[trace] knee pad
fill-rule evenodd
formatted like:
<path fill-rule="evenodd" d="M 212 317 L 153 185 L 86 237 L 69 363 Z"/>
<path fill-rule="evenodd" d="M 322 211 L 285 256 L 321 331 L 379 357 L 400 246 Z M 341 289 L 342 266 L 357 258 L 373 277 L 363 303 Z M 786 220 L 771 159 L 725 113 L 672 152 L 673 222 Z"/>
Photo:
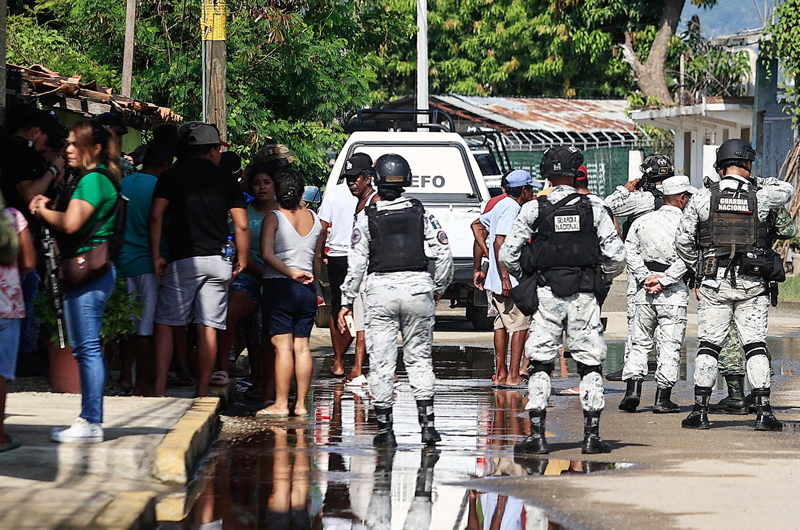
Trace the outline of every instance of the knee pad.
<path fill-rule="evenodd" d="M 702 355 L 707 355 L 712 357 L 717 360 L 722 349 L 722 346 L 718 346 L 711 343 L 707 341 L 700 341 L 699 347 L 697 352 L 697 356 Z"/>
<path fill-rule="evenodd" d="M 579 375 L 582 380 L 586 375 L 593 372 L 596 372 L 602 376 L 602 365 L 587 365 L 576 361 L 577 369 Z"/>
<path fill-rule="evenodd" d="M 554 369 L 554 362 L 545 363 L 538 361 L 531 361 L 529 365 L 529 373 L 532 375 L 538 372 L 545 372 L 549 376 L 551 376 Z"/>
<path fill-rule="evenodd" d="M 767 344 L 764 342 L 757 342 L 753 343 L 750 343 L 743 346 L 744 351 L 746 360 L 750 361 L 750 358 L 755 356 L 760 355 L 768 356 Z"/>

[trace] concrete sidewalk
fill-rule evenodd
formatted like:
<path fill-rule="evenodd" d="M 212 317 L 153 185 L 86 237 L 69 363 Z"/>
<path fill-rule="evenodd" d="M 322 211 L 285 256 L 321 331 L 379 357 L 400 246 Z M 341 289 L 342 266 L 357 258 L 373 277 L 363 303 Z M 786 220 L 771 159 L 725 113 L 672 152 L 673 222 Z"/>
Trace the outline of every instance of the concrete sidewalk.
<path fill-rule="evenodd" d="M 160 494 L 180 490 L 196 464 L 209 446 L 217 419 L 219 399 L 106 397 L 104 401 L 105 442 L 98 444 L 57 444 L 50 441 L 50 428 L 71 424 L 80 412 L 80 395 L 30 392 L 8 394 L 5 425 L 7 433 L 21 442 L 23 447 L 0 455 L 0 529 L 32 528 L 40 529 L 71 528 L 155 528 L 156 497 Z"/>

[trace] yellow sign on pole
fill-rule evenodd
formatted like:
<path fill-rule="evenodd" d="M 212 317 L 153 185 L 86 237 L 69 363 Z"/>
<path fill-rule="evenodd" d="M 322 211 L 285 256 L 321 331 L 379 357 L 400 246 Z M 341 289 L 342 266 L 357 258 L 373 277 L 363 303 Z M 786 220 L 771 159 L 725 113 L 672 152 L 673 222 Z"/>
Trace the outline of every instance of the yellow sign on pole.
<path fill-rule="evenodd" d="M 202 7 L 201 28 L 203 41 L 226 41 L 226 5 L 225 0 L 202 0 Z"/>

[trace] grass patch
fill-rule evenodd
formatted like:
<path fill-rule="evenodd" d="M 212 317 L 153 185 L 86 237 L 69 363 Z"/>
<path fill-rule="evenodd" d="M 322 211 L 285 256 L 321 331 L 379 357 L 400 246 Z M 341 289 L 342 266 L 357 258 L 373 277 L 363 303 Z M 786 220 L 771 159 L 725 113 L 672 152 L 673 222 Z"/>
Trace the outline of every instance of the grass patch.
<path fill-rule="evenodd" d="M 778 284 L 779 286 L 779 302 L 800 302 L 800 275 L 797 276 L 788 277 L 786 281 Z"/>

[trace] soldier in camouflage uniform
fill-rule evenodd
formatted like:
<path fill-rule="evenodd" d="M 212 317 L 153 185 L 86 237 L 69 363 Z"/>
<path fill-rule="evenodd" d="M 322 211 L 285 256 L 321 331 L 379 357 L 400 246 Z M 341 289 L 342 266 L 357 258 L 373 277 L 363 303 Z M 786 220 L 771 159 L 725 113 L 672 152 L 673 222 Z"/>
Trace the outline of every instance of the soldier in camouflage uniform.
<path fill-rule="evenodd" d="M 755 429 L 767 431 L 782 430 L 782 425 L 773 415 L 770 404 L 770 368 L 766 345 L 769 298 L 765 278 L 754 273 L 750 259 L 767 254 L 769 239 L 771 212 L 782 208 L 795 192 L 792 185 L 773 178 L 764 179 L 759 187 L 749 176 L 755 152 L 747 142 L 737 139 L 724 142 L 718 150 L 715 168 L 724 172 L 720 182 L 697 192 L 685 209 L 676 236 L 677 254 L 690 267 L 697 267 L 702 277 L 699 289 L 698 324 L 699 346 L 695 363 L 695 407 L 682 424 L 683 428 L 709 429 L 708 413 L 710 396 L 718 374 L 718 358 L 734 319 L 745 352 L 747 373 L 753 392 L 756 415 Z"/>
<path fill-rule="evenodd" d="M 397 332 L 402 331 L 404 346 L 404 361 L 417 404 L 423 444 L 433 445 L 441 439 L 434 427 L 433 398 L 435 380 L 432 363 L 432 340 L 435 304 L 453 279 L 454 267 L 447 236 L 434 216 L 425 212 L 419 201 L 402 197 L 403 187 L 411 185 L 411 171 L 407 161 L 397 154 L 381 156 L 375 163 L 376 182 L 381 200 L 366 208 L 367 215 L 357 221 L 353 232 L 348 260 L 347 275 L 341 288 L 343 306 L 338 318 L 340 329 L 346 329 L 345 316 L 352 315 L 352 308 L 366 271 L 365 302 L 365 336 L 370 358 L 369 382 L 380 431 L 372 443 L 378 446 L 396 446 L 392 415 L 394 380 L 397 362 Z M 429 257 L 436 261 L 433 279 L 428 271 Z"/>
<path fill-rule="evenodd" d="M 622 411 L 635 412 L 640 402 L 643 379 L 648 372 L 647 357 L 655 341 L 658 355 L 658 363 L 655 375 L 657 386 L 654 413 L 679 413 L 679 407 L 671 401 L 671 391 L 677 380 L 680 362 L 680 351 L 684 340 L 687 321 L 688 291 L 684 278 L 687 268 L 684 262 L 677 257 L 674 244 L 675 234 L 683 209 L 696 189 L 690 185 L 689 178 L 685 176 L 674 176 L 664 180 L 662 186 L 665 202 L 662 208 L 639 217 L 632 225 L 625 243 L 628 275 L 638 285 L 634 299 L 635 309 L 629 340 L 631 349 L 625 359 L 622 376 L 627 385 L 626 392 L 618 407 Z"/>
<path fill-rule="evenodd" d="M 531 237 L 533 261 L 530 273 L 537 283 L 538 307 L 533 316 L 524 354 L 530 359 L 529 400 L 527 407 L 531 422 L 531 436 L 515 446 L 515 453 L 549 453 L 544 436 L 547 401 L 551 392 L 550 379 L 562 340 L 562 334 L 566 332 L 567 344 L 581 376 L 580 397 L 584 413 L 584 439 L 581 452 L 589 454 L 607 452 L 611 449 L 599 436 L 599 416 L 605 405 L 601 368 L 606 355 L 606 347 L 600 315 L 600 304 L 607 294 L 606 281 L 622 271 L 625 261 L 625 248 L 604 202 L 596 196 L 578 194 L 572 185 L 583 160 L 581 152 L 573 147 L 560 146 L 545 151 L 540 167 L 541 174 L 552 181 L 554 188 L 550 194 L 524 205 L 499 253 L 500 264 L 518 278 L 523 276 L 521 257 L 523 248 Z"/>

